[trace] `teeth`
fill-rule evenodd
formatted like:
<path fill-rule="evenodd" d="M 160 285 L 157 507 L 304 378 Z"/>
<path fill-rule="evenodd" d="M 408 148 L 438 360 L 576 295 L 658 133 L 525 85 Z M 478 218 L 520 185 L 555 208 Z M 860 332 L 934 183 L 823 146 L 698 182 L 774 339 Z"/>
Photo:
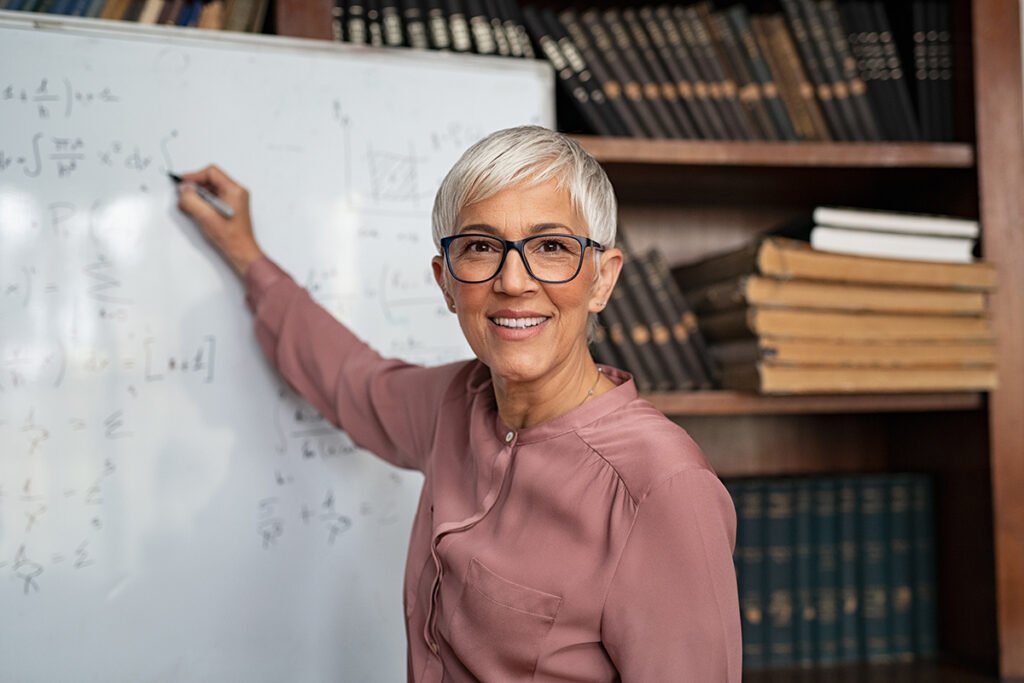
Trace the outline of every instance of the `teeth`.
<path fill-rule="evenodd" d="M 547 319 L 543 317 L 538 317 L 534 318 L 491 318 L 495 323 L 501 326 L 511 328 L 525 328 L 534 326 L 543 322 Z"/>

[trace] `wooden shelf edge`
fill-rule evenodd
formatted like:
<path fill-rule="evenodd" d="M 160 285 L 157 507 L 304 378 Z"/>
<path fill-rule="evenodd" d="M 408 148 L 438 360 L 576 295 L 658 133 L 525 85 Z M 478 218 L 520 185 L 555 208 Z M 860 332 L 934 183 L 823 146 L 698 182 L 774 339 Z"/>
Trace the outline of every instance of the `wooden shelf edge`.
<path fill-rule="evenodd" d="M 886 168 L 974 168 L 975 156 L 973 146 L 967 143 L 920 142 L 916 143 L 784 142 L 736 141 L 707 141 L 619 138 L 584 135 L 575 135 L 575 139 L 600 162 L 683 166 L 700 165 L 786 167 Z"/>
<path fill-rule="evenodd" d="M 750 393 L 730 391 L 699 391 L 695 392 L 664 392 L 646 394 L 642 396 L 667 416 L 816 414 L 845 413 L 917 412 L 975 410 L 982 406 L 982 392 L 901 394 L 857 394 L 845 395 L 765 396 Z"/>
<path fill-rule="evenodd" d="M 928 661 L 905 663 L 862 663 L 804 668 L 744 671 L 743 680 L 747 683 L 903 683 L 907 681 L 918 683 L 998 683 L 999 679 L 995 675 L 953 664 Z"/>

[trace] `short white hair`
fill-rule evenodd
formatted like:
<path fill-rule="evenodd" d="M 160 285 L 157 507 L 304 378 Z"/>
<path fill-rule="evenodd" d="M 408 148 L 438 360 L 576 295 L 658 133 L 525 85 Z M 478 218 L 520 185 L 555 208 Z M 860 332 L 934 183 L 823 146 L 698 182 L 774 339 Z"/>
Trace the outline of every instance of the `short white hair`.
<path fill-rule="evenodd" d="M 456 233 L 458 215 L 466 206 L 485 200 L 502 191 L 522 184 L 531 187 L 554 178 L 559 189 L 566 188 L 574 205 L 586 223 L 591 238 L 608 248 L 615 246 L 617 206 L 612 186 L 604 170 L 597 161 L 569 136 L 538 126 L 531 125 L 503 129 L 490 134 L 467 149 L 446 175 L 435 197 L 432 214 L 432 233 L 435 246 L 440 254 L 440 239 Z"/>

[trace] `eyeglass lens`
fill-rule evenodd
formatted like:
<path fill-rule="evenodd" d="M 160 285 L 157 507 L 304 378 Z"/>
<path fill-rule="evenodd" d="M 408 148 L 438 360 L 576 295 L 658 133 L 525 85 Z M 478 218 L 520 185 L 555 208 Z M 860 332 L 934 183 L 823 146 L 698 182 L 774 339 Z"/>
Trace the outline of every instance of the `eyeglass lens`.
<path fill-rule="evenodd" d="M 580 268 L 583 252 L 582 245 L 575 238 L 552 235 L 540 235 L 529 238 L 524 242 L 523 251 L 529 271 L 538 279 L 557 282 L 572 279 Z M 457 279 L 471 282 L 488 280 L 495 276 L 501 264 L 504 247 L 504 243 L 498 239 L 476 235 L 457 236 L 450 244 L 448 252 L 453 273 Z"/>

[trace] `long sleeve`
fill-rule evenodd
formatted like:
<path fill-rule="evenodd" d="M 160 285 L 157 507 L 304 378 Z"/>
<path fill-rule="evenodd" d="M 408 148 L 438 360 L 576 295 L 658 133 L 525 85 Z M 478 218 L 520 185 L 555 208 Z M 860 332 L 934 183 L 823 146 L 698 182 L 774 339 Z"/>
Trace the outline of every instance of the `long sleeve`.
<path fill-rule="evenodd" d="M 740 683 L 742 654 L 738 594 L 732 555 L 735 543 L 736 514 L 730 496 L 713 472 L 703 469 L 688 469 L 675 475 L 643 497 L 607 596 L 602 622 L 602 639 L 624 682 L 675 681 L 682 683 Z"/>
<path fill-rule="evenodd" d="M 255 326 L 256 336 L 265 354 L 288 383 L 327 419 L 347 432 L 355 443 L 397 466 L 423 470 L 424 458 L 432 439 L 442 395 L 463 362 L 428 368 L 381 357 L 312 299 L 293 279 L 268 259 L 263 258 L 251 265 L 246 275 L 246 302 L 256 315 Z"/>

